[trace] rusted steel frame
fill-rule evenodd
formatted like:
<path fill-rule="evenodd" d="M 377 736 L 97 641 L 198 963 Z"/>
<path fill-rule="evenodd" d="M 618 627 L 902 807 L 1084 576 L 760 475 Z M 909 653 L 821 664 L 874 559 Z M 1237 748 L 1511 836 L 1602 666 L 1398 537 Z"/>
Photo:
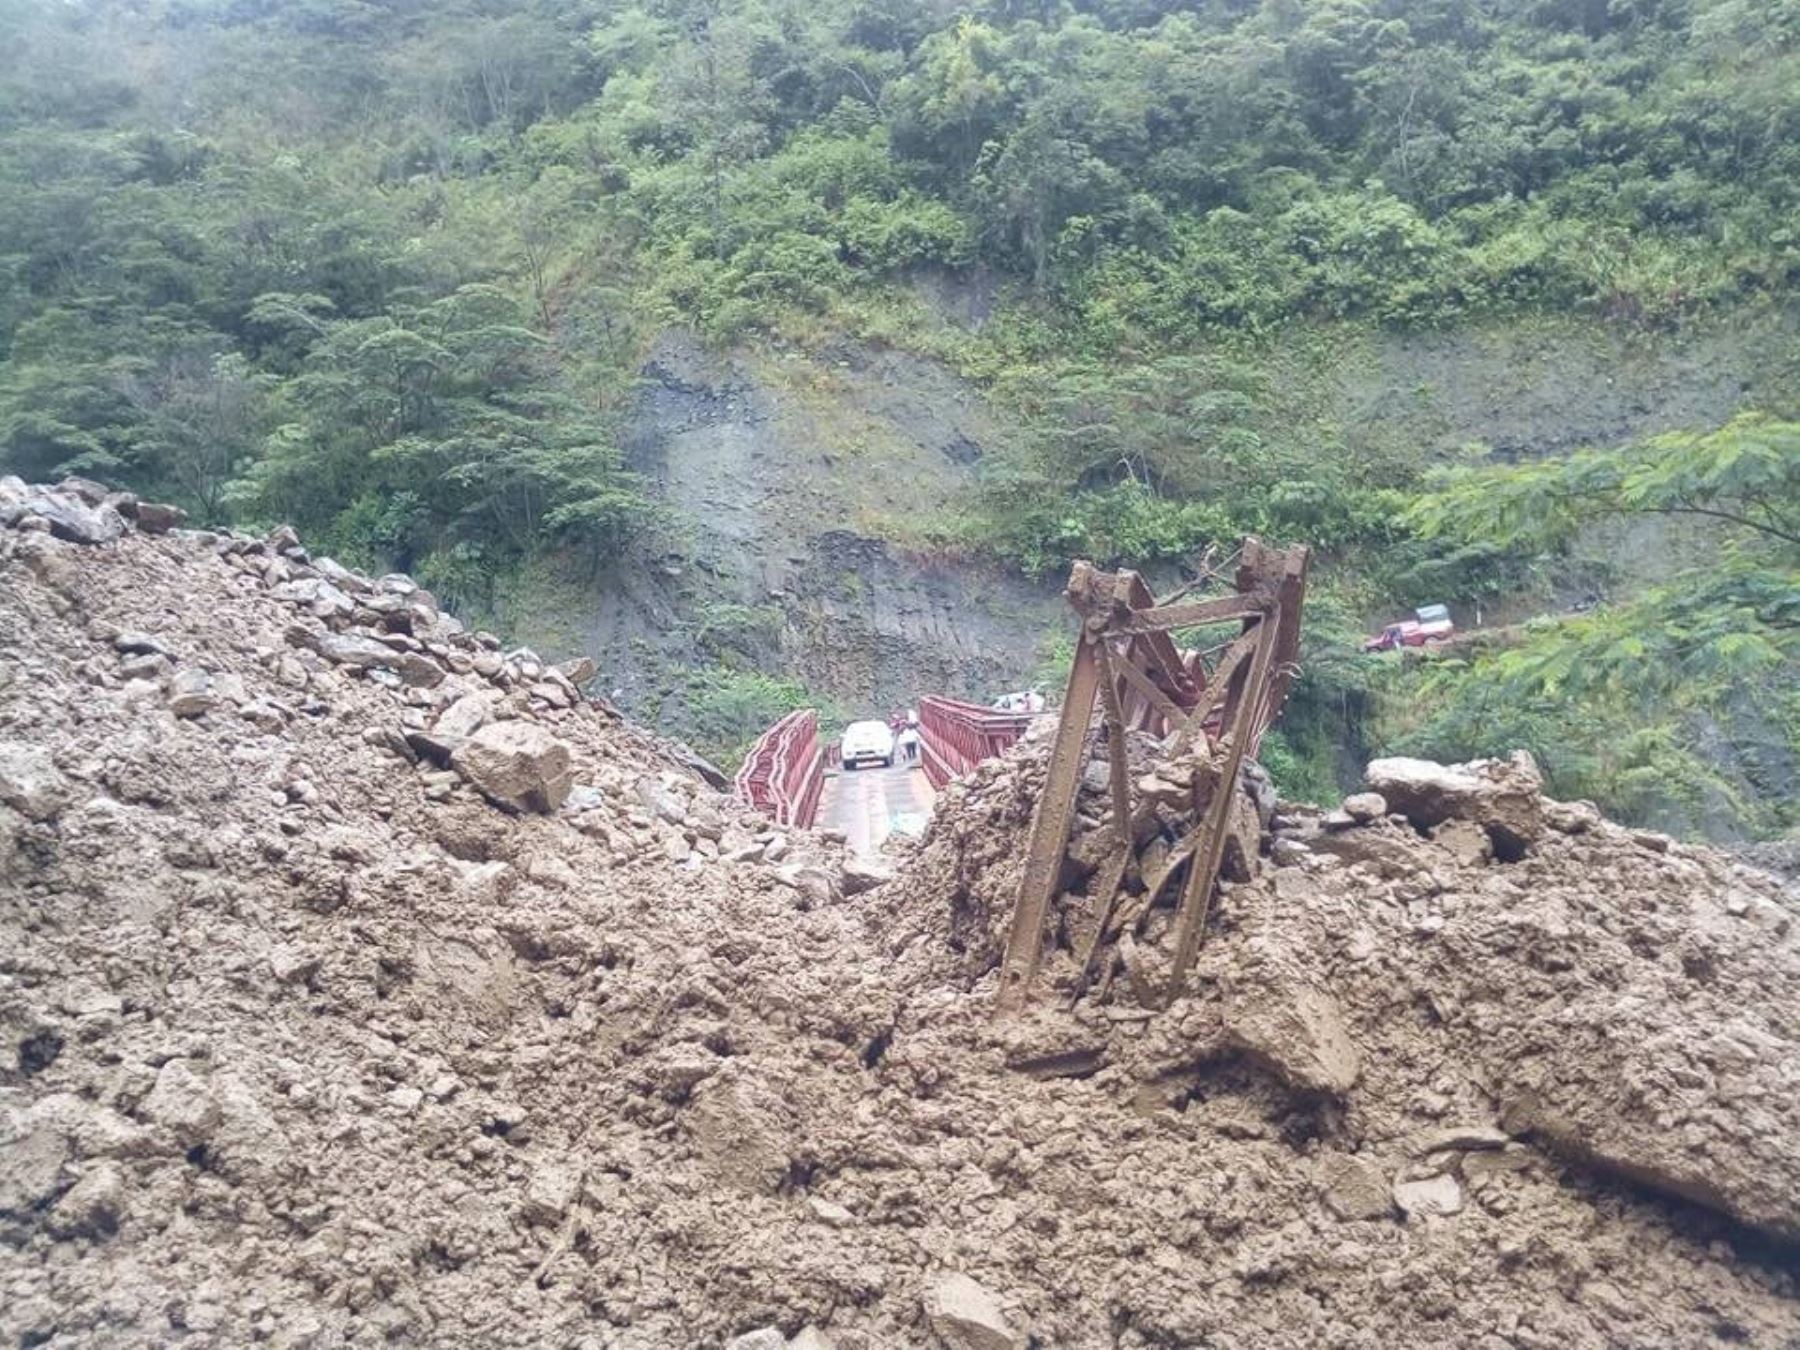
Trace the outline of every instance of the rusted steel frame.
<path fill-rule="evenodd" d="M 1253 729 L 1250 724 L 1251 701 L 1241 698 L 1226 731 L 1227 754 L 1204 820 L 1206 831 L 1204 845 L 1193 860 L 1178 909 L 1173 960 L 1163 1000 L 1165 1006 L 1174 999 L 1184 984 L 1206 924 L 1222 854 L 1226 827 L 1238 788 L 1238 780 Z M 1277 613 L 1264 618 L 1257 626 L 1255 652 L 1250 662 L 1245 688 L 1258 690 L 1266 679 L 1278 635 L 1279 618 Z"/>
<path fill-rule="evenodd" d="M 1100 676 L 1096 634 L 1087 633 L 1085 628 L 1071 666 L 1059 725 L 1050 753 L 1043 789 L 1034 814 L 1024 872 L 1001 967 L 998 1006 L 1003 1013 L 1020 1007 L 1041 962 L 1045 920 L 1060 879 Z M 1071 578 L 1072 593 L 1078 578 Z"/>
<path fill-rule="evenodd" d="M 1236 594 L 1207 601 L 1152 608 L 1136 611 L 1114 631 L 1132 635 L 1166 632 L 1170 629 L 1201 626 L 1238 619 L 1253 619 L 1260 613 L 1259 596 Z"/>
<path fill-rule="evenodd" d="M 1200 700 L 1189 713 L 1187 722 L 1169 752 L 1172 757 L 1185 751 L 1222 701 L 1236 672 L 1254 649 L 1254 639 L 1241 636 L 1235 639 L 1214 671 L 1213 678 Z"/>
<path fill-rule="evenodd" d="M 1281 625 L 1275 644 L 1263 704 L 1248 751 L 1253 757 L 1259 753 L 1261 737 L 1277 718 L 1297 674 L 1301 631 L 1301 614 L 1311 551 L 1302 545 L 1285 550 L 1269 549 L 1253 538 L 1246 540 L 1238 576 L 1240 589 L 1249 576 L 1259 577 L 1272 596 L 1275 614 Z"/>
<path fill-rule="evenodd" d="M 1116 837 L 1120 848 L 1130 851 L 1134 844 L 1126 737 L 1127 731 L 1119 695 L 1115 670 L 1116 663 L 1105 637 L 1094 644 L 1099 669 L 1099 688 L 1108 741 L 1109 775 Z"/>
<path fill-rule="evenodd" d="M 1127 655 L 1116 662 L 1117 673 L 1138 693 L 1163 720 L 1165 727 L 1164 735 L 1184 728 L 1187 721 L 1187 714 L 1162 691 Z"/>
<path fill-rule="evenodd" d="M 1193 684 L 1174 641 L 1164 630 L 1133 635 L 1133 651 L 1141 650 L 1161 672 L 1175 701 L 1183 704 L 1191 702 L 1199 693 L 1199 688 Z M 1156 609 L 1155 598 L 1140 575 L 1134 572 L 1122 572 L 1119 577 L 1124 586 L 1126 603 L 1133 612 L 1131 618 Z"/>
<path fill-rule="evenodd" d="M 1096 924 L 1091 938 L 1081 958 L 1071 1002 L 1080 998 L 1092 982 L 1095 959 L 1105 944 L 1105 937 L 1118 901 L 1125 874 L 1133 855 L 1129 848 L 1119 846 L 1100 871 L 1101 881 L 1097 894 L 1103 897 L 1096 915 Z"/>

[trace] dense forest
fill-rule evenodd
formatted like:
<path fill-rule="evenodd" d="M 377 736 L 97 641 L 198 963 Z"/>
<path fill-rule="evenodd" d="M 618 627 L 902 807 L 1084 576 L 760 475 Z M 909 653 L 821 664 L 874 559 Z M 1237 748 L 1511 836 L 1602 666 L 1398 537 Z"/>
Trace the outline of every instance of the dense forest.
<path fill-rule="evenodd" d="M 1800 271 L 1800 0 L 1106 0 L 949 6 L 929 0 L 549 0 L 505 5 L 474 0 L 0 0 L 0 468 L 34 477 L 83 472 L 180 500 L 202 521 L 294 521 L 338 555 L 414 569 L 454 601 L 531 558 L 577 573 L 644 548 L 675 524 L 624 464 L 616 428 L 652 334 L 682 324 L 714 343 L 818 343 L 840 332 L 934 357 L 980 388 L 1020 431 L 960 509 L 894 526 L 907 547 L 1046 573 L 1074 557 L 1171 564 L 1250 529 L 1320 547 L 1304 679 L 1269 760 L 1295 792 L 1328 793 L 1342 764 L 1374 749 L 1456 756 L 1530 746 L 1564 792 L 1679 831 L 1772 836 L 1795 827 L 1800 703 L 1800 387 L 1720 424 L 1525 461 L 1478 444 L 1437 461 L 1299 426 L 1270 350 L 1336 349 L 1350 332 L 1532 323 L 1557 315 L 1654 335 L 1790 308 Z M 1385 596 L 1536 606 L 1542 616 L 1433 659 L 1363 657 L 1357 641 Z M 925 276 L 979 287 L 995 298 L 980 325 L 947 323 L 920 295 Z M 1664 565 L 1646 574 L 1608 560 L 1648 529 Z"/>

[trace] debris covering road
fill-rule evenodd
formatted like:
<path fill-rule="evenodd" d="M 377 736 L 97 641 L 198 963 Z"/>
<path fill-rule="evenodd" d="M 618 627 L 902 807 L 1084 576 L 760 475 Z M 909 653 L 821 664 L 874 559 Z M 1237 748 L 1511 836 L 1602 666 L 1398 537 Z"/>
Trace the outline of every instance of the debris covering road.
<path fill-rule="evenodd" d="M 929 829 L 884 878 L 824 835 L 771 829 L 695 778 L 678 752 L 581 694 L 584 675 L 463 631 L 405 577 L 363 578 L 310 557 L 296 538 L 148 532 L 102 490 L 0 482 L 0 1338 L 18 1345 L 763 1347 L 1038 1346 L 1788 1346 L 1800 1339 L 1791 1252 L 1800 1212 L 1800 982 L 1791 893 L 1760 872 L 1542 797 L 1515 765 L 1489 802 L 1466 780 L 1432 796 L 1416 769 L 1389 773 L 1422 796 L 1337 812 L 1277 811 L 1247 879 L 1226 886 L 1187 991 L 1166 1013 L 1136 1008 L 1125 980 L 1069 1009 L 1047 996 L 1017 1020 L 994 1019 L 995 972 L 1045 747 L 1032 740 L 943 793 Z M 1066 989 L 1072 961 L 1054 925 L 1040 982 Z M 1138 946 L 1155 963 L 1168 921 L 1154 917 Z"/>

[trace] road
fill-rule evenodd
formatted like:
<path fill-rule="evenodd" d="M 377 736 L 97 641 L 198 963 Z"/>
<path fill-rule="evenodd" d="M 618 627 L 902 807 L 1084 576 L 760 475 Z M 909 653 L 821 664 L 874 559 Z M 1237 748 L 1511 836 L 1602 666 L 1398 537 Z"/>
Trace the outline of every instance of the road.
<path fill-rule="evenodd" d="M 919 833 L 931 812 L 935 795 L 921 767 L 898 764 L 892 768 L 868 768 L 845 772 L 841 767 L 828 769 L 816 822 L 818 826 L 843 830 L 851 847 L 864 856 L 874 856 L 890 832 Z"/>

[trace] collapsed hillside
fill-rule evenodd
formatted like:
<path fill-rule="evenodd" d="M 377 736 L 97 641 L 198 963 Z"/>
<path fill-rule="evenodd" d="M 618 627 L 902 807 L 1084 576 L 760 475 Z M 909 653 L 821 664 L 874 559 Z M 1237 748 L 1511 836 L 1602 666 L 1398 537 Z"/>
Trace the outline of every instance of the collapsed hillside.
<path fill-rule="evenodd" d="M 1263 862 L 1224 895 L 1190 995 L 1151 1015 L 1117 989 L 1066 1014 L 1048 988 L 1030 1018 L 994 1022 L 992 969 L 1044 751 L 1032 742 L 945 794 L 929 834 L 886 883 L 827 838 L 770 829 L 714 791 L 677 752 L 578 693 L 579 676 L 462 630 L 404 577 L 363 578 L 307 553 L 288 531 L 264 539 L 176 530 L 167 513 L 78 483 L 55 491 L 0 483 L 0 1333 L 19 1344 L 335 1345 L 339 1343 L 818 1346 L 1484 1345 L 1791 1344 L 1800 1334 L 1790 1243 L 1800 1231 L 1800 1003 L 1791 891 L 1713 853 L 1622 830 L 1514 779 L 1500 824 L 1476 811 L 1432 821 L 1442 789 L 1318 817 L 1284 809 L 1268 822 Z"/>

